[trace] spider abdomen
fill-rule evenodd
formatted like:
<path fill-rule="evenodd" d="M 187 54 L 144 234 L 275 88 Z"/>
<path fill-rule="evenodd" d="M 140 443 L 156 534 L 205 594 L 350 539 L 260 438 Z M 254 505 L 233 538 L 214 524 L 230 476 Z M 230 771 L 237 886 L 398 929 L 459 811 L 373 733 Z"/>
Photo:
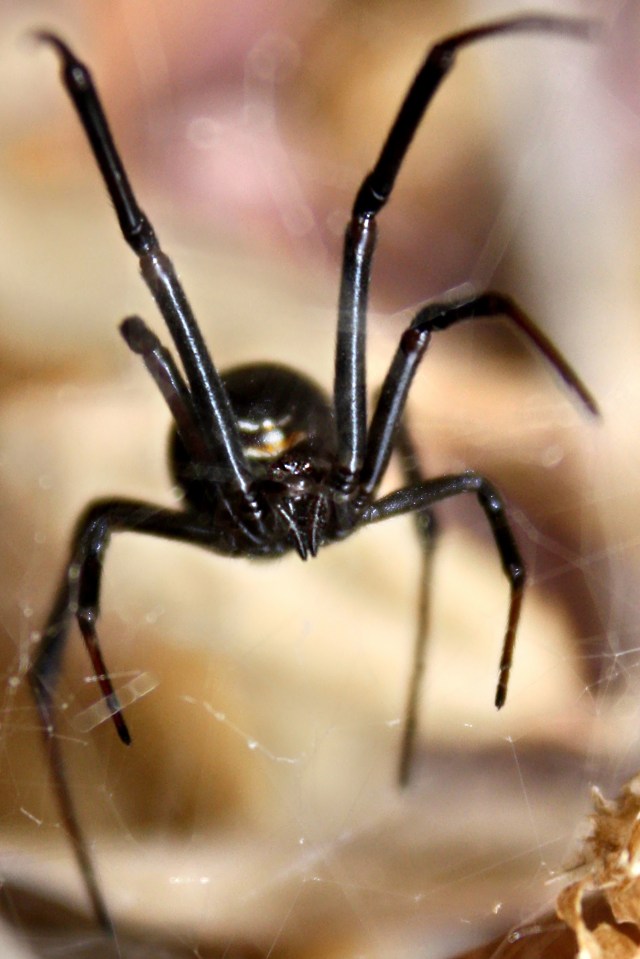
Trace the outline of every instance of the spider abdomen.
<path fill-rule="evenodd" d="M 234 368 L 223 374 L 222 378 L 235 414 L 246 458 L 260 473 L 260 465 L 273 463 L 295 448 L 311 454 L 321 451 L 324 456 L 332 456 L 335 449 L 335 433 L 333 413 L 329 399 L 317 385 L 303 374 L 279 364 L 259 363 Z"/>

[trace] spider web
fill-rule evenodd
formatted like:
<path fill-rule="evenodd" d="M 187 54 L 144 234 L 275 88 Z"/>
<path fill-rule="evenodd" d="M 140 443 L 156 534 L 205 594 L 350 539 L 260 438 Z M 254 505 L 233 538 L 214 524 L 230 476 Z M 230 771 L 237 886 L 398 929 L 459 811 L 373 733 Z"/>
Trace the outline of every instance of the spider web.
<path fill-rule="evenodd" d="M 135 744 L 126 751 L 115 738 L 76 634 L 71 639 L 57 698 L 70 782 L 118 931 L 116 952 L 85 916 L 85 898 L 52 797 L 35 714 L 22 679 L 64 559 L 68 531 L 87 500 L 114 493 L 173 503 L 164 468 L 166 417 L 149 381 L 120 348 L 113 321 L 130 310 L 152 312 L 114 232 L 107 207 L 80 155 L 69 191 L 49 167 L 39 176 L 9 164 L 3 191 L 19 225 L 28 207 L 37 225 L 10 235 L 32 278 L 56 249 L 60 218 L 68 215 L 72 237 L 60 245 L 59 277 L 44 275 L 54 303 L 41 303 L 39 290 L 22 306 L 7 270 L 8 329 L 2 419 L 2 611 L 6 640 L 1 717 L 5 956 L 246 956 L 449 956 L 497 936 L 536 937 L 562 883 L 588 808 L 591 783 L 609 793 L 638 769 L 636 438 L 635 290 L 627 275 L 628 188 L 639 139 L 635 107 L 609 57 L 578 50 L 549 54 L 542 40 L 465 57 L 428 118 L 433 133 L 407 163 L 407 187 L 385 217 L 379 252 L 379 311 L 371 317 L 370 382 L 379 384 L 416 291 L 468 283 L 505 287 L 551 331 L 602 403 L 603 423 L 590 424 L 512 342 L 487 329 L 470 329 L 435 345 L 412 394 L 411 421 L 429 475 L 473 467 L 499 483 L 531 574 L 507 705 L 497 714 L 492 705 L 508 592 L 483 519 L 473 501 L 445 505 L 433 572 L 429 658 L 411 787 L 401 792 L 395 782 L 418 587 L 419 555 L 408 520 L 366 530 L 304 565 L 295 556 L 273 565 L 231 562 L 193 549 L 135 537 L 114 538 L 106 567 L 100 629 L 105 656 L 127 711 Z M 224 85 L 224 121 L 189 124 L 192 146 L 205 160 L 185 185 L 171 168 L 170 109 L 150 125 L 160 188 L 135 170 L 163 215 L 162 183 L 170 179 L 195 224 L 170 244 L 220 366 L 260 356 L 287 361 L 327 382 L 332 361 L 335 287 L 323 272 L 337 263 L 336 209 L 347 210 L 354 184 L 378 144 L 381 124 L 371 106 L 359 108 L 375 135 L 371 150 L 317 167 L 326 129 L 303 141 L 294 138 L 312 100 L 285 92 L 299 62 L 325 62 L 331 43 L 341 69 L 364 30 L 372 78 L 389 58 L 394 106 L 427 37 L 517 9 L 517 3 L 459 5 L 446 22 L 407 2 L 398 13 L 319 4 L 299 32 L 277 11 L 246 51 L 237 102 Z M 467 216 L 468 192 L 449 210 L 451 235 L 425 277 L 393 276 L 394 248 L 422 249 L 411 214 L 437 144 L 453 166 L 432 191 L 437 226 L 439 195 L 463 174 L 472 150 L 461 147 L 458 130 L 487 106 L 475 91 L 480 80 L 498 114 L 490 129 L 472 127 L 480 178 L 490 144 L 493 175 L 486 212 Z M 220 211 L 222 240 L 205 233 L 195 202 L 203 166 L 216 162 L 214 180 L 237 163 L 236 148 L 259 158 L 238 176 L 246 195 L 228 201 L 246 234 L 254 223 L 255 247 L 233 235 L 218 187 L 211 187 L 206 206 Z M 162 17 L 150 17 L 144 43 L 130 11 L 125 20 L 146 92 L 174 72 Z M 50 63 L 22 53 L 11 62 L 22 80 L 32 71 L 57 104 Z M 7 25 L 8 44 L 43 14 L 35 3 Z M 65 33 L 82 28 L 82 13 L 71 2 L 53 13 Z M 631 17 L 623 3 L 611 12 L 614 52 Z M 9 130 L 24 145 L 24 122 L 7 108 Z M 173 120 L 180 117 L 182 90 L 171 85 Z M 26 153 L 37 171 L 43 148 L 36 143 Z M 265 205 L 247 227 L 257 191 Z M 236 146 L 215 162 L 222 140 Z M 38 124 L 47 112 L 33 93 Z M 387 103 L 373 88 L 373 107 Z"/>

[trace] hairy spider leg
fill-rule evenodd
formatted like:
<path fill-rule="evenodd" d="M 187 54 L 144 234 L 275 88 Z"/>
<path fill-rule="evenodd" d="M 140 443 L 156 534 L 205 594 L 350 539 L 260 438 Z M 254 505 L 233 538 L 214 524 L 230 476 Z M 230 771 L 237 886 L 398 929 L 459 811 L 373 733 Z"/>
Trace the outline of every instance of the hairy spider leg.
<path fill-rule="evenodd" d="M 78 115 L 116 211 L 122 235 L 139 260 L 141 273 L 169 329 L 184 368 L 192 397 L 192 406 L 202 438 L 211 459 L 223 464 L 227 474 L 227 482 L 243 496 L 248 510 L 253 516 L 256 525 L 260 526 L 260 508 L 251 491 L 252 475 L 244 454 L 241 439 L 224 385 L 212 359 L 171 261 L 161 248 L 150 221 L 138 205 L 117 149 L 89 70 L 59 37 L 43 30 L 35 36 L 54 47 L 62 63 L 61 77 Z"/>
<path fill-rule="evenodd" d="M 452 35 L 431 48 L 412 84 L 393 123 L 374 168 L 364 179 L 357 193 L 346 230 L 343 254 L 335 361 L 334 400 L 338 441 L 338 465 L 333 481 L 335 486 L 348 492 L 354 486 L 365 455 L 367 422 L 365 357 L 367 300 L 376 236 L 376 217 L 389 199 L 399 170 L 423 116 L 442 81 L 453 65 L 457 51 L 467 45 L 492 36 L 523 32 L 546 32 L 586 40 L 593 35 L 596 24 L 591 20 L 534 15 L 499 21 Z"/>

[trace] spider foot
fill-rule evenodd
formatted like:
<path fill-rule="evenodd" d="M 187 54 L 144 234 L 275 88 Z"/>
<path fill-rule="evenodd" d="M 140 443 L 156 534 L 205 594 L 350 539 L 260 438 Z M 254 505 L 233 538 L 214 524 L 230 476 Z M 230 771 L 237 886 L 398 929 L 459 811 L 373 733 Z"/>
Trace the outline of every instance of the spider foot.
<path fill-rule="evenodd" d="M 78 611 L 77 615 L 78 623 L 93 665 L 97 681 L 119 738 L 126 745 L 130 745 L 132 741 L 127 725 L 122 714 L 122 707 L 113 687 L 110 675 L 104 662 L 99 645 L 95 623 L 98 614 L 94 608 L 85 608 Z"/>

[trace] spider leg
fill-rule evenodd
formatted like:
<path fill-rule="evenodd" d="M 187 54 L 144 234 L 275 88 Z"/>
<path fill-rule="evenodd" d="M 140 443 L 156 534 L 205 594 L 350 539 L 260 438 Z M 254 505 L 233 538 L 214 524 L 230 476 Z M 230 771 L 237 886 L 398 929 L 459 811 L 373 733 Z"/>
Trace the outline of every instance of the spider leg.
<path fill-rule="evenodd" d="M 64 641 L 71 617 L 69 577 L 65 576 L 52 607 L 48 623 L 43 634 L 36 658 L 30 668 L 28 678 L 36 704 L 44 737 L 52 782 L 66 833 L 70 838 L 75 856 L 79 866 L 97 923 L 111 938 L 115 938 L 115 931 L 97 877 L 84 834 L 80 826 L 66 776 L 60 741 L 57 735 L 52 693 L 60 670 Z"/>
<path fill-rule="evenodd" d="M 470 471 L 462 474 L 444 476 L 406 487 L 388 495 L 372 504 L 364 512 L 362 521 L 366 524 L 381 521 L 390 517 L 407 513 L 420 513 L 434 504 L 450 497 L 466 493 L 474 493 L 488 521 L 499 555 L 504 573 L 510 585 L 510 599 L 507 623 L 500 661 L 495 703 L 499 710 L 505 703 L 526 576 L 525 566 L 508 522 L 502 500 L 497 490 L 487 479 Z M 408 716 L 403 749 L 411 749 L 413 730 L 406 731 L 410 722 Z M 409 754 L 401 767 L 401 773 L 408 771 Z M 417 692 L 414 706 L 417 709 Z M 415 726 L 415 716 L 412 721 Z"/>
<path fill-rule="evenodd" d="M 74 535 L 70 561 L 49 617 L 38 652 L 28 675 L 39 702 L 48 699 L 50 709 L 51 691 L 55 686 L 61 666 L 62 655 L 72 616 L 76 618 L 102 692 L 121 740 L 127 745 L 131 740 L 102 656 L 96 630 L 103 565 L 112 532 L 133 532 L 164 537 L 207 547 L 211 541 L 212 527 L 195 514 L 165 509 L 134 500 L 111 499 L 94 502 L 81 517 Z"/>
<path fill-rule="evenodd" d="M 536 325 L 523 309 L 509 297 L 494 291 L 489 291 L 482 294 L 450 303 L 445 306 L 427 306 L 417 314 L 409 328 L 417 333 L 442 331 L 459 322 L 476 318 L 490 318 L 500 316 L 507 318 L 533 345 L 554 369 L 568 388 L 572 390 L 590 413 L 595 416 L 600 415 L 596 401 L 590 391 L 553 343 Z"/>
<path fill-rule="evenodd" d="M 131 350 L 142 357 L 146 367 L 159 389 L 172 415 L 183 443 L 196 462 L 207 461 L 208 452 L 198 425 L 191 395 L 171 354 L 162 344 L 158 338 L 137 315 L 125 318 L 120 327 L 120 331 L 125 341 Z"/>
<path fill-rule="evenodd" d="M 524 32 L 546 32 L 581 39 L 590 38 L 596 25 L 590 20 L 537 15 L 530 15 L 499 21 L 452 35 L 432 47 L 411 86 L 392 125 L 374 168 L 365 178 L 358 190 L 345 236 L 339 304 L 334 386 L 334 404 L 338 442 L 338 466 L 333 482 L 347 493 L 352 488 L 365 456 L 367 414 L 365 365 L 366 315 L 369 283 L 376 240 L 376 217 L 388 200 L 404 158 L 425 112 L 442 81 L 453 65 L 458 51 L 468 45 L 492 36 Z"/>
<path fill-rule="evenodd" d="M 96 627 L 103 562 L 111 534 L 115 532 L 143 533 L 205 546 L 210 542 L 211 528 L 198 517 L 189 513 L 165 509 L 137 501 L 115 499 L 96 502 L 89 507 L 78 523 L 68 566 L 52 607 L 35 659 L 29 670 L 28 677 L 35 699 L 47 747 L 52 779 L 63 821 L 72 841 L 74 850 L 97 921 L 106 932 L 113 935 L 112 923 L 102 894 L 69 788 L 56 724 L 53 695 L 61 667 L 64 649 L 72 617 L 76 617 L 100 687 L 121 740 L 128 744 L 131 739 L 101 653 Z"/>
<path fill-rule="evenodd" d="M 489 292 L 475 297 L 443 304 L 429 304 L 419 312 L 403 334 L 379 395 L 368 436 L 365 458 L 360 478 L 363 490 L 371 495 L 383 476 L 393 449 L 403 449 L 402 460 L 411 462 L 412 451 L 402 418 L 409 389 L 418 366 L 429 344 L 432 333 L 444 330 L 458 322 L 475 318 L 507 317 L 534 344 L 591 412 L 597 414 L 598 410 L 592 395 L 555 347 L 512 300 L 498 293 Z M 400 755 L 399 776 L 401 785 L 407 784 L 414 743 L 420 690 L 425 661 L 428 616 L 427 593 L 433 541 L 432 519 L 428 510 L 424 512 L 415 506 L 423 558 L 414 659 Z M 501 664 L 496 700 L 498 708 L 504 704 L 524 578 L 524 569 L 497 494 L 493 489 L 494 500 L 499 506 L 497 512 L 487 510 L 488 499 L 481 491 L 477 493 L 492 527 L 507 576 L 513 559 L 521 569 L 522 585 L 516 590 L 512 580 L 512 599 Z M 405 471 L 409 488 L 419 489 L 422 477 L 415 465 L 412 471 Z M 456 490 L 444 493 L 436 499 L 455 494 Z M 456 492 L 463 492 L 468 488 L 464 485 Z"/>
<path fill-rule="evenodd" d="M 402 787 L 408 783 L 417 727 L 417 722 L 420 694 L 426 662 L 427 643 L 429 634 L 429 607 L 432 559 L 437 533 L 437 525 L 433 510 L 426 508 L 413 514 L 421 555 L 417 616 L 412 669 L 405 711 L 398 769 L 398 781 Z M 394 442 L 394 449 L 400 459 L 406 485 L 411 486 L 426 482 L 419 464 L 418 454 L 404 420 L 398 426 Z"/>
<path fill-rule="evenodd" d="M 495 292 L 489 292 L 476 296 L 447 303 L 431 303 L 420 310 L 410 325 L 404 332 L 381 389 L 368 434 L 365 457 L 360 479 L 365 491 L 372 494 L 386 470 L 393 446 L 395 433 L 401 418 L 412 381 L 418 366 L 428 347 L 432 333 L 445 330 L 457 323 L 467 320 L 503 317 L 511 321 L 533 344 L 553 367 L 567 386 L 573 390 L 588 410 L 595 415 L 599 414 L 597 404 L 590 392 L 550 340 L 540 331 L 524 311 L 510 298 Z"/>
<path fill-rule="evenodd" d="M 209 457 L 223 463 L 230 482 L 240 491 L 250 512 L 258 519 L 259 508 L 251 491 L 251 473 L 244 454 L 240 435 L 227 394 L 171 261 L 161 248 L 152 225 L 138 204 L 115 144 L 89 70 L 60 38 L 49 32 L 43 31 L 36 34 L 36 38 L 53 46 L 62 63 L 61 77 L 81 122 L 115 209 L 123 237 L 139 259 L 141 272 L 169 329 L 184 368 L 193 398 L 193 406 L 204 445 L 208 447 Z"/>

